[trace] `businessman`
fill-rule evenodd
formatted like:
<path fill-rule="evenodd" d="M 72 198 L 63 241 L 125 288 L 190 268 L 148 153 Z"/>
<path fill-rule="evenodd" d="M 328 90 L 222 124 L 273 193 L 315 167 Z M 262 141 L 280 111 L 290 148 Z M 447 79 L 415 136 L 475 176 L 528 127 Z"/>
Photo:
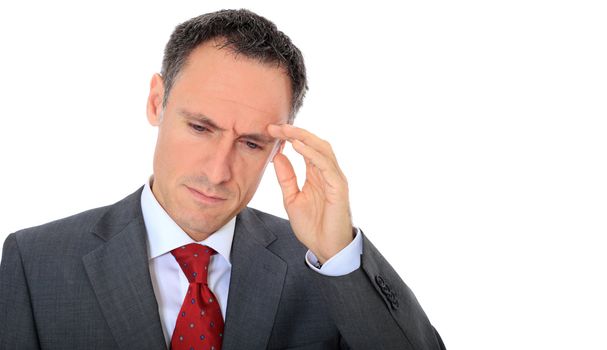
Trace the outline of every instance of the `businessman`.
<path fill-rule="evenodd" d="M 329 143 L 308 131 L 292 125 L 307 89 L 305 66 L 300 52 L 272 22 L 247 10 L 226 10 L 198 16 L 177 26 L 165 48 L 161 73 L 152 76 L 147 104 L 148 122 L 158 130 L 152 175 L 142 187 L 115 204 L 10 234 L 4 244 L 0 275 L 0 349 L 430 349 L 445 349 L 441 340 L 412 293 L 360 229 L 353 227 L 349 208 L 348 185 Z M 247 207 L 268 164 L 272 163 L 281 188 L 288 221 Z M 290 161 L 282 152 L 286 141 L 306 160 L 305 184 L 300 188 Z"/>

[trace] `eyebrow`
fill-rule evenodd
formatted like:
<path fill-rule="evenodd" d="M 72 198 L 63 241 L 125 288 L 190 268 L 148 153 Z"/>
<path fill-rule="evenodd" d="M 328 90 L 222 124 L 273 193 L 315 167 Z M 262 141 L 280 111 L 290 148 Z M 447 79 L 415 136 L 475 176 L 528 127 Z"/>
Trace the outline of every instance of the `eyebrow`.
<path fill-rule="evenodd" d="M 191 112 L 183 109 L 179 109 L 178 113 L 188 119 L 193 120 L 206 125 L 211 128 L 220 131 L 226 131 L 226 129 L 219 127 L 212 119 L 205 115 L 201 113 L 197 113 Z M 243 137 L 256 142 L 261 143 L 268 144 L 276 141 L 276 138 L 270 137 L 260 133 L 251 133 L 249 134 L 238 134 L 239 137 Z"/>

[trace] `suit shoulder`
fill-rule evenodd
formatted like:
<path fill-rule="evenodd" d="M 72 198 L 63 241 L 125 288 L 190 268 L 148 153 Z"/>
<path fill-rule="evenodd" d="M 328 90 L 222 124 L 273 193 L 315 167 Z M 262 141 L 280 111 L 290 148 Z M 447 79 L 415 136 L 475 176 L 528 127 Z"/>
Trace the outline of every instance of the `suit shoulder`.
<path fill-rule="evenodd" d="M 116 203 L 91 209 L 63 218 L 40 225 L 20 230 L 14 233 L 19 245 L 42 241 L 56 245 L 66 240 L 72 239 L 75 237 L 81 237 L 85 234 L 90 234 L 93 230 L 100 222 L 104 222 L 104 218 L 112 223 L 117 224 L 127 221 L 136 216 L 141 212 L 139 199 L 143 186 L 141 188 Z"/>
<path fill-rule="evenodd" d="M 39 225 L 19 230 L 14 233 L 16 239 L 20 246 L 29 246 L 34 242 L 51 240 L 56 243 L 63 236 L 68 236 L 75 233 L 90 232 L 93 226 L 104 214 L 110 206 L 105 206 L 87 210 L 82 212 Z"/>

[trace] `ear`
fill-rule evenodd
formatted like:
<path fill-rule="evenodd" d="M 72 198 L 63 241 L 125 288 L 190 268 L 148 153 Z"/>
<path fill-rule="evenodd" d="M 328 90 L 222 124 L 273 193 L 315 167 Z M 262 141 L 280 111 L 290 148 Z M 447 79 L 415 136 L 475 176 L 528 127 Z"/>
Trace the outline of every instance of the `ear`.
<path fill-rule="evenodd" d="M 147 114 L 147 118 L 150 124 L 157 127 L 160 123 L 162 118 L 162 103 L 164 95 L 164 86 L 162 77 L 157 73 L 155 73 L 152 78 L 150 84 L 150 89 L 146 109 Z"/>

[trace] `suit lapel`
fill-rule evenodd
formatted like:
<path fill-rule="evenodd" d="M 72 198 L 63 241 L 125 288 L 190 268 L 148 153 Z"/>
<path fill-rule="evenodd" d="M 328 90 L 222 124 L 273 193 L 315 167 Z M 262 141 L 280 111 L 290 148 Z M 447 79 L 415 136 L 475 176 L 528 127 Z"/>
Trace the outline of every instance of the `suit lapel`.
<path fill-rule="evenodd" d="M 149 272 L 145 226 L 141 212 L 140 198 L 141 188 L 133 194 L 109 208 L 107 213 L 100 219 L 94 229 L 94 233 L 107 242 L 82 258 L 85 268 L 103 314 L 120 349 L 166 349 L 156 301 Z"/>
<path fill-rule="evenodd" d="M 246 208 L 239 214 L 237 218 L 231 255 L 232 268 L 224 336 L 223 350 L 250 349 L 266 349 L 277 311 L 287 270 L 286 262 L 280 258 L 267 248 L 276 238 L 269 228 L 259 219 L 251 209 Z"/>

